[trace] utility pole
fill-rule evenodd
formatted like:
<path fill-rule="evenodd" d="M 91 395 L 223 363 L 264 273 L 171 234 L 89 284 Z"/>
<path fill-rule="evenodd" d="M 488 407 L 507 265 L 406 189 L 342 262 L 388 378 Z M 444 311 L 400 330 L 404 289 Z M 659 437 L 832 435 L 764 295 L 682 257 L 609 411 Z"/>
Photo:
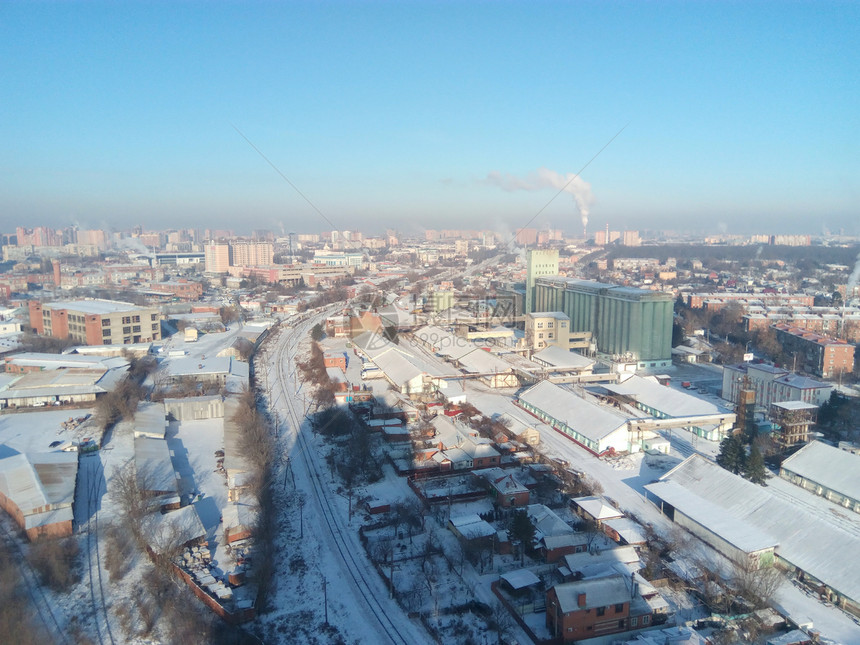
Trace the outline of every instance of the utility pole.
<path fill-rule="evenodd" d="M 300 539 L 303 539 L 303 515 L 304 497 L 300 494 L 298 501 L 299 508 L 300 512 Z"/>
<path fill-rule="evenodd" d="M 323 577 L 322 586 L 323 589 L 324 601 L 325 625 L 329 625 L 328 620 L 327 597 L 327 581 L 324 575 Z"/>

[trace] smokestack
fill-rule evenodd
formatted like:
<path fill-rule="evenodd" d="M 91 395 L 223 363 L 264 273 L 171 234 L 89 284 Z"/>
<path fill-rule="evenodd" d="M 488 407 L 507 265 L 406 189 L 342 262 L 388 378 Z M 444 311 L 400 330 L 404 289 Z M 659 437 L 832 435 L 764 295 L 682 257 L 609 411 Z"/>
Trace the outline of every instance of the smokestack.
<path fill-rule="evenodd" d="M 578 606 L 581 607 L 585 607 L 586 603 L 586 594 L 584 593 L 579 593 L 578 596 Z"/>
<path fill-rule="evenodd" d="M 53 274 L 54 284 L 58 289 L 61 284 L 61 266 L 59 261 L 55 260 L 53 262 Z"/>

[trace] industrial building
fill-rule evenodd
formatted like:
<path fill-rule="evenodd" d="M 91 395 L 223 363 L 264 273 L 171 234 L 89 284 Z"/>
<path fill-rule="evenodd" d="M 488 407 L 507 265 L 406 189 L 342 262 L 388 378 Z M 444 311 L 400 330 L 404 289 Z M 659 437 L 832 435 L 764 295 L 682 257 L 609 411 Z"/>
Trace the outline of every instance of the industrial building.
<path fill-rule="evenodd" d="M 669 293 L 631 288 L 596 282 L 558 277 L 540 277 L 535 280 L 533 311 L 549 312 L 557 311 L 569 316 L 571 334 L 590 332 L 597 352 L 613 360 L 635 362 L 641 368 L 670 366 L 671 362 L 671 341 L 673 314 L 673 299 Z"/>
<path fill-rule="evenodd" d="M 143 307 L 124 302 L 94 299 L 44 303 L 30 300 L 29 307 L 30 326 L 36 333 L 61 339 L 71 339 L 83 345 L 101 345 L 145 343 L 161 340 L 160 317 L 159 309 L 152 307 Z"/>
<path fill-rule="evenodd" d="M 808 444 L 784 461 L 781 465 L 779 476 L 788 481 L 847 509 L 860 513 L 860 456 L 820 442 L 815 441 Z"/>
<path fill-rule="evenodd" d="M 627 451 L 629 447 L 629 436 L 627 417 L 622 416 L 613 410 L 588 401 L 568 390 L 548 381 L 542 381 L 519 396 L 517 400 L 518 405 L 596 455 L 608 454 Z"/>
<path fill-rule="evenodd" d="M 837 513 L 839 508 L 826 499 L 815 497 L 806 491 L 775 478 L 764 488 L 724 469 L 698 454 L 694 454 L 655 482 L 644 486 L 650 497 L 666 515 L 733 561 L 745 566 L 749 563 L 767 566 L 772 562 L 816 590 L 823 598 L 860 617 L 860 515 Z"/>
<path fill-rule="evenodd" d="M 790 372 L 789 370 L 764 363 L 744 363 L 737 365 L 726 365 L 723 370 L 722 391 L 722 399 L 738 404 L 741 390 L 748 389 L 755 391 L 755 406 L 768 410 L 773 402 L 802 401 L 819 407 L 829 400 L 833 385 Z"/>

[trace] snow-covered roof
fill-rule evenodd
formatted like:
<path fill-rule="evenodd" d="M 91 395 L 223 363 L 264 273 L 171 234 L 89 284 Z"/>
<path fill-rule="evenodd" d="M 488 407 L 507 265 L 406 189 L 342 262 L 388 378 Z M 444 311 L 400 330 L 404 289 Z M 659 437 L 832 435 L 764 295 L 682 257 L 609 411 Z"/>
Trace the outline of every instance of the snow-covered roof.
<path fill-rule="evenodd" d="M 574 532 L 572 528 L 554 512 L 543 504 L 531 504 L 526 507 L 529 515 L 537 531 L 541 535 L 537 538 L 556 536 L 569 534 Z"/>
<path fill-rule="evenodd" d="M 258 511 L 257 507 L 242 503 L 227 503 L 222 510 L 222 518 L 225 529 L 242 527 L 249 528 L 253 528 L 256 524 L 258 515 Z"/>
<path fill-rule="evenodd" d="M 860 456 L 820 442 L 813 441 L 791 456 L 783 462 L 781 468 L 801 476 L 831 490 L 835 491 L 854 500 L 860 500 Z"/>
<path fill-rule="evenodd" d="M 604 525 L 616 532 L 621 538 L 629 544 L 640 544 L 646 542 L 646 537 L 642 528 L 635 520 L 625 517 L 619 518 L 612 518 L 605 521 Z"/>
<path fill-rule="evenodd" d="M 690 491 L 675 481 L 662 481 L 645 486 L 647 490 L 697 523 L 745 553 L 753 553 L 777 547 L 778 540 L 752 525 L 737 521 L 733 514 Z"/>
<path fill-rule="evenodd" d="M 57 521 L 71 519 L 71 507 L 74 497 L 78 464 L 78 454 L 73 452 L 59 452 L 23 454 L 6 445 L 0 445 L 0 493 L 11 500 L 21 511 L 24 516 L 33 515 L 36 509 L 45 509 L 45 507 L 67 508 L 68 512 L 50 516 L 43 512 L 37 520 L 30 520 L 30 528 Z"/>
<path fill-rule="evenodd" d="M 540 578 L 528 569 L 518 569 L 520 570 L 511 571 L 501 575 L 501 578 L 507 582 L 514 590 L 518 590 L 537 584 L 541 582 Z"/>
<path fill-rule="evenodd" d="M 852 599 L 860 599 L 860 515 L 845 512 L 839 516 L 825 512 L 818 513 L 806 506 L 813 503 L 832 510 L 832 503 L 793 486 L 781 487 L 778 494 L 770 492 L 772 487 L 776 492 L 777 486 L 763 488 L 733 474 L 701 456 L 693 455 L 660 478 L 659 483 L 646 485 L 646 489 L 659 496 L 660 486 L 664 483 L 672 483 L 686 490 L 688 494 L 677 503 L 700 505 L 704 500 L 726 512 L 719 517 L 715 528 L 720 528 L 728 515 L 734 524 L 749 525 L 769 536 L 777 544 L 776 553 L 783 559 Z M 709 527 L 710 516 L 703 516 L 704 526 Z M 840 553 L 840 558 L 834 558 L 833 553 Z M 689 513 L 696 514 L 697 505 Z M 664 489 L 669 495 L 673 489 Z M 797 497 L 791 497 L 796 488 Z M 682 512 L 687 513 L 687 508 L 681 507 Z"/>
<path fill-rule="evenodd" d="M 584 369 L 593 365 L 594 361 L 583 356 L 577 352 L 573 352 L 556 345 L 550 345 L 545 348 L 537 352 L 533 355 L 532 359 L 537 362 L 545 363 L 552 367 L 560 369 Z"/>
<path fill-rule="evenodd" d="M 519 400 L 528 404 L 561 422 L 592 441 L 598 442 L 626 425 L 627 419 L 609 409 L 588 401 L 568 390 L 548 381 L 542 381 L 520 395 Z"/>
<path fill-rule="evenodd" d="M 632 375 L 619 384 L 608 383 L 602 384 L 605 389 L 616 394 L 629 397 L 646 406 L 674 418 L 730 414 L 729 410 L 711 402 L 670 387 L 662 385 L 654 381 L 636 375 Z"/>
<path fill-rule="evenodd" d="M 572 572 L 577 572 L 596 565 L 603 567 L 607 565 L 623 564 L 628 565 L 636 565 L 635 569 L 639 568 L 640 559 L 638 554 L 633 546 L 621 546 L 600 551 L 596 553 L 585 552 L 570 554 L 564 556 L 565 564 Z"/>
<path fill-rule="evenodd" d="M 9 399 L 47 397 L 62 395 L 100 394 L 113 390 L 119 380 L 125 376 L 125 368 L 112 369 L 98 368 L 76 368 L 71 368 L 33 372 L 27 373 L 8 383 L 0 392 L 0 398 Z"/>
<path fill-rule="evenodd" d="M 832 388 L 832 384 L 820 381 L 804 376 L 796 374 L 787 374 L 776 379 L 775 382 L 781 384 L 789 386 L 798 389 L 811 389 Z"/>
<path fill-rule="evenodd" d="M 138 484 L 144 491 L 175 492 L 178 490 L 176 476 L 167 442 L 163 439 L 140 436 L 135 438 L 134 443 L 135 456 L 134 455 Z"/>
<path fill-rule="evenodd" d="M 164 438 L 167 423 L 164 403 L 149 403 L 143 402 L 139 406 L 135 413 L 133 422 L 135 436 L 143 435 L 156 438 Z"/>
<path fill-rule="evenodd" d="M 597 520 L 601 521 L 612 518 L 618 518 L 623 517 L 623 513 L 608 503 L 604 498 L 597 496 L 586 496 L 582 497 L 574 498 L 571 501 Z"/>
<path fill-rule="evenodd" d="M 772 406 L 789 411 L 798 410 L 817 410 L 819 406 L 802 401 L 785 401 L 783 402 L 776 402 L 771 404 Z"/>
<path fill-rule="evenodd" d="M 473 539 L 495 535 L 496 531 L 491 525 L 482 519 L 476 514 L 470 514 L 459 516 L 452 516 L 449 521 L 452 526 L 457 530 L 464 539 Z"/>
<path fill-rule="evenodd" d="M 610 577 L 559 584 L 554 587 L 559 603 L 561 612 L 566 613 L 581 610 L 585 610 L 613 605 L 617 603 L 630 602 L 631 594 L 627 580 L 620 575 Z M 578 603 L 583 594 L 582 605 Z"/>
<path fill-rule="evenodd" d="M 465 372 L 481 374 L 492 373 L 504 373 L 511 372 L 513 368 L 510 364 L 490 352 L 484 350 L 475 345 L 472 351 L 465 353 L 457 359 L 461 367 Z"/>
<path fill-rule="evenodd" d="M 546 549 L 550 550 L 569 546 L 586 545 L 588 541 L 586 534 L 579 532 L 570 532 L 565 534 L 548 536 L 541 538 Z"/>
<path fill-rule="evenodd" d="M 103 368 L 108 369 L 128 365 L 128 360 L 121 357 L 110 357 L 90 356 L 78 354 L 59 354 L 27 352 L 10 356 L 5 359 L 5 363 L 23 367 L 37 367 L 48 370 L 67 368 L 80 368 L 84 367 L 93 368 Z"/>
<path fill-rule="evenodd" d="M 42 304 L 43 309 L 64 309 L 88 314 L 103 315 L 108 315 L 114 313 L 141 310 L 143 308 L 131 303 L 96 299 L 91 300 L 59 301 Z"/>
<path fill-rule="evenodd" d="M 150 536 L 150 545 L 156 552 L 171 549 L 176 546 L 205 537 L 206 530 L 198 514 L 196 503 L 162 514 L 156 513 L 148 516 L 153 519 Z"/>

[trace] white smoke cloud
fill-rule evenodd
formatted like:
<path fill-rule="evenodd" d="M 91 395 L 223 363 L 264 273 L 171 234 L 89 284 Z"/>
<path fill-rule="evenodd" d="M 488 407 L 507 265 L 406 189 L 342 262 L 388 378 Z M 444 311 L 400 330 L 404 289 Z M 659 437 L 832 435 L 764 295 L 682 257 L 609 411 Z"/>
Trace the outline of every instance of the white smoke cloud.
<path fill-rule="evenodd" d="M 153 255 L 151 251 L 137 239 L 125 237 L 119 240 L 117 244 L 117 248 L 133 251 L 150 257 Z"/>
<path fill-rule="evenodd" d="M 853 287 L 855 287 L 860 281 L 860 255 L 859 253 L 856 262 L 852 272 L 849 276 L 846 291 L 846 295 L 850 295 L 853 291 Z"/>
<path fill-rule="evenodd" d="M 583 227 L 587 227 L 590 208 L 594 201 L 591 185 L 580 177 L 572 173 L 561 174 L 544 166 L 523 177 L 497 171 L 491 171 L 483 182 L 499 187 L 508 192 L 520 191 L 535 191 L 550 188 L 567 192 L 573 197 L 581 216 Z"/>

